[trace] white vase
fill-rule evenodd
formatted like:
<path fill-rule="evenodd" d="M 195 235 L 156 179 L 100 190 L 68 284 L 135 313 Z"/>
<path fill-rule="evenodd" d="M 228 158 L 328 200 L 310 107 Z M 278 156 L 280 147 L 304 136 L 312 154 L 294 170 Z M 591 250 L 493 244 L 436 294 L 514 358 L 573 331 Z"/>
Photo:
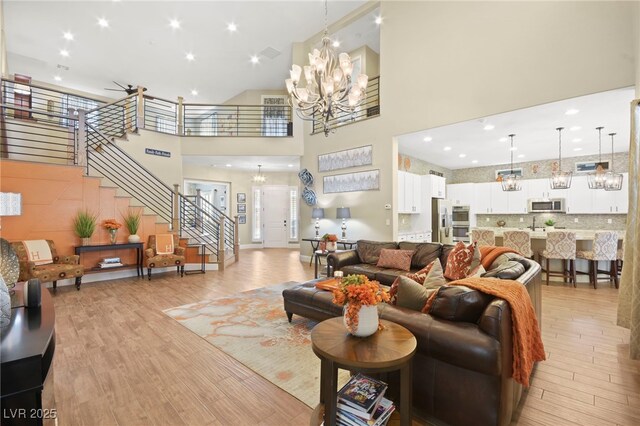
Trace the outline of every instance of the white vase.
<path fill-rule="evenodd" d="M 546 232 L 553 231 L 554 231 L 555 227 L 553 226 L 546 226 L 545 229 Z"/>
<path fill-rule="evenodd" d="M 331 242 L 327 241 L 326 244 L 326 250 L 330 252 L 335 252 L 337 249 L 337 242 Z"/>
<path fill-rule="evenodd" d="M 139 243 L 141 240 L 140 236 L 139 236 L 136 234 L 131 234 L 133 235 L 129 235 L 128 240 L 129 243 Z"/>
<path fill-rule="evenodd" d="M 362 305 L 358 313 L 358 322 L 357 327 L 353 327 L 349 322 L 346 316 L 346 313 L 349 305 L 347 304 L 344 308 L 343 321 L 346 328 L 352 335 L 359 337 L 366 337 L 374 334 L 378 330 L 379 320 L 377 306 Z"/>

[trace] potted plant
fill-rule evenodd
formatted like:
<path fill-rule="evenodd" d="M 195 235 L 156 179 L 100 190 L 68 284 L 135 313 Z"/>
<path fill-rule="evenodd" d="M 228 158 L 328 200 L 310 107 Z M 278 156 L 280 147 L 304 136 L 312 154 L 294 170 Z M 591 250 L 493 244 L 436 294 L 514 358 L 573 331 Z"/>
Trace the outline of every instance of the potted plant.
<path fill-rule="evenodd" d="M 333 252 L 337 250 L 337 243 L 338 239 L 337 235 L 333 234 L 329 234 L 327 233 L 323 235 L 322 239 L 325 243 L 326 250 L 330 252 Z"/>
<path fill-rule="evenodd" d="M 141 218 L 141 209 L 129 208 L 125 214 L 123 214 L 123 218 L 124 224 L 127 229 L 129 233 L 128 241 L 131 243 L 137 243 L 141 241 L 141 238 L 137 234 L 138 230 L 140 226 Z"/>
<path fill-rule="evenodd" d="M 370 281 L 365 275 L 348 275 L 342 279 L 337 290 L 333 290 L 333 303 L 344 306 L 344 312 L 343 317 L 345 326 L 352 335 L 360 337 L 365 337 L 374 334 L 378 329 L 379 322 L 378 315 L 377 304 L 383 302 L 389 302 L 389 293 L 376 281 Z"/>
<path fill-rule="evenodd" d="M 97 215 L 89 212 L 88 210 L 82 210 L 77 212 L 77 213 L 73 220 L 73 227 L 76 234 L 81 240 L 81 245 L 85 246 L 90 244 L 90 239 L 95 230 L 97 222 Z"/>
<path fill-rule="evenodd" d="M 548 219 L 545 223 L 546 227 L 545 228 L 546 231 L 552 231 L 555 229 L 554 226 L 556 222 L 552 219 Z"/>
<path fill-rule="evenodd" d="M 115 244 L 117 240 L 117 231 L 122 225 L 114 219 L 108 219 L 104 220 L 102 225 L 108 232 L 110 236 L 110 240 L 111 244 Z"/>

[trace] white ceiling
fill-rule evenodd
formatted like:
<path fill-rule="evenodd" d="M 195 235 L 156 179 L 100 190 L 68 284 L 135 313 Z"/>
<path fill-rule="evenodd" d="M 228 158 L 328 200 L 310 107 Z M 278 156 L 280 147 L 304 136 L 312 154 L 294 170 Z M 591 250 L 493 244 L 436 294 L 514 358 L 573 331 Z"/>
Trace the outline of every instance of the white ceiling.
<path fill-rule="evenodd" d="M 405 135 L 399 137 L 399 153 L 410 155 L 449 169 L 457 169 L 504 164 L 510 161 L 509 142 L 499 140 L 515 133 L 514 146 L 518 148 L 514 153 L 514 162 L 537 161 L 558 157 L 558 136 L 557 127 L 564 127 L 562 134 L 562 156 L 568 157 L 598 154 L 598 133 L 595 128 L 603 125 L 602 153 L 610 156 L 611 140 L 607 133 L 615 133 L 615 152 L 628 152 L 630 125 L 629 103 L 634 99 L 634 88 L 624 88 L 575 98 L 468 121 Z M 580 110 L 576 115 L 566 115 L 569 109 Z M 495 126 L 493 130 L 483 130 L 484 126 L 489 124 Z M 424 142 L 425 137 L 433 138 L 430 142 Z M 580 130 L 570 130 L 577 125 Z M 452 150 L 444 151 L 448 146 Z"/>
<path fill-rule="evenodd" d="M 6 30 L 9 72 L 30 75 L 34 80 L 58 84 L 79 90 L 114 97 L 114 92 L 102 91 L 107 87 L 114 87 L 112 79 L 122 84 L 143 85 L 155 96 L 171 99 L 183 96 L 187 102 L 202 102 L 221 103 L 245 90 L 283 88 L 291 63 L 292 42 L 304 41 L 322 30 L 324 25 L 324 5 L 317 0 L 279 1 L 205 1 L 193 2 L 171 1 L 45 1 L 3 0 Z M 352 1 L 328 1 L 329 23 L 334 22 L 363 4 L 364 0 Z M 341 35 L 347 45 L 366 38 L 369 31 L 363 22 L 351 36 Z M 282 53 L 273 59 L 261 55 L 259 65 L 250 64 L 250 57 L 270 47 Z M 169 25 L 170 18 L 179 20 L 182 28 L 174 30 Z M 97 23 L 99 18 L 107 18 L 110 28 L 101 28 Z M 226 27 L 231 21 L 237 25 L 238 31 L 231 34 Z M 63 35 L 68 30 L 75 36 L 73 41 L 64 40 Z M 189 63 L 184 56 L 191 51 L 196 59 Z M 67 49 L 70 55 L 66 59 L 59 54 L 61 49 Z M 54 75 L 62 76 L 63 82 L 55 83 Z M 191 89 L 198 89 L 198 96 L 191 96 Z M 70 68 L 65 70 L 57 65 Z"/>
<path fill-rule="evenodd" d="M 300 158 L 297 156 L 183 156 L 183 163 L 185 164 L 205 166 L 226 169 L 237 171 L 250 171 L 257 172 L 258 164 L 262 165 L 261 170 L 264 172 L 298 172 L 300 169 Z M 228 163 L 231 167 L 227 167 Z"/>

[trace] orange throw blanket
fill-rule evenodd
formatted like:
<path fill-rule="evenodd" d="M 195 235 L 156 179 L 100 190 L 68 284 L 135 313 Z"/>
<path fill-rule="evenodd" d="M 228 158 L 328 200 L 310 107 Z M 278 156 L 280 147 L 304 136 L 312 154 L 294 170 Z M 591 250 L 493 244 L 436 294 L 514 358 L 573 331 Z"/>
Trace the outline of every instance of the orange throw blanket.
<path fill-rule="evenodd" d="M 483 267 L 488 270 L 492 263 L 501 255 L 505 253 L 516 253 L 520 254 L 518 251 L 511 248 L 498 246 L 481 246 L 479 248 L 481 256 L 481 262 Z"/>
<path fill-rule="evenodd" d="M 529 379 L 534 363 L 546 359 L 542 338 L 536 315 L 529 295 L 524 284 L 515 281 L 490 278 L 466 278 L 449 283 L 448 285 L 456 285 L 465 286 L 483 293 L 492 295 L 505 300 L 509 303 L 512 314 L 513 358 L 513 379 L 528 388 L 529 384 Z"/>

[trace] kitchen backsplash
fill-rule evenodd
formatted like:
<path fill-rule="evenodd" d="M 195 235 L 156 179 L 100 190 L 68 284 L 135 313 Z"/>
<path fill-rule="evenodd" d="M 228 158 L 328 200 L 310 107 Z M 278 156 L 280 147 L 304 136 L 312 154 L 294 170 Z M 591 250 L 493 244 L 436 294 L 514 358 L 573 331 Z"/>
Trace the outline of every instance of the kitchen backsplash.
<path fill-rule="evenodd" d="M 538 214 L 506 215 L 477 215 L 477 227 L 497 227 L 498 220 L 504 220 L 506 223 L 505 227 L 519 228 L 524 227 L 528 227 L 532 225 L 534 215 L 536 219 L 536 227 L 544 227 L 544 222 L 550 218 L 556 221 L 555 227 L 564 227 L 568 229 L 607 230 L 624 230 L 626 226 L 626 219 L 627 215 L 590 215 L 586 214 L 580 215 L 544 213 Z M 578 219 L 578 223 L 575 223 L 574 219 Z M 608 219 L 611 219 L 611 224 L 608 223 Z M 520 222 L 520 218 L 523 218 L 523 222 Z"/>

